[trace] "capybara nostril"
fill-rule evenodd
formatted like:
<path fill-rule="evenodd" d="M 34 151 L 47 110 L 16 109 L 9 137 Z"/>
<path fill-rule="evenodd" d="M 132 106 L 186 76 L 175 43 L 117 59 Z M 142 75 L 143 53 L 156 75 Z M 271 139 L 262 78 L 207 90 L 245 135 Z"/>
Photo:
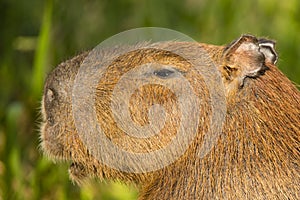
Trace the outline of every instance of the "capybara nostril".
<path fill-rule="evenodd" d="M 52 89 L 47 89 L 45 97 L 47 102 L 49 103 L 53 103 L 52 102 L 55 98 L 54 90 Z"/>

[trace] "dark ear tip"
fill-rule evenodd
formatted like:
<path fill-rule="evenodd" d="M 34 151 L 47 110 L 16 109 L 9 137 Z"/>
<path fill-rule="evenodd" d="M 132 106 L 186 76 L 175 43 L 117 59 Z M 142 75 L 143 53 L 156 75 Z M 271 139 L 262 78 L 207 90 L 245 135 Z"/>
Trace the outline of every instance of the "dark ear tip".
<path fill-rule="evenodd" d="M 258 43 L 258 39 L 254 36 L 250 34 L 244 34 L 239 37 L 241 38 L 239 38 L 235 41 L 232 43 L 241 43 L 239 44 L 246 42 L 254 43 Z"/>
<path fill-rule="evenodd" d="M 244 34 L 242 35 L 241 35 L 240 39 L 243 39 L 245 41 L 257 42 L 258 40 L 254 35 L 248 34 Z"/>
<path fill-rule="evenodd" d="M 274 45 L 275 46 L 276 45 L 276 41 L 274 40 L 263 38 L 259 38 L 258 41 L 259 44 L 268 43 L 270 43 Z"/>

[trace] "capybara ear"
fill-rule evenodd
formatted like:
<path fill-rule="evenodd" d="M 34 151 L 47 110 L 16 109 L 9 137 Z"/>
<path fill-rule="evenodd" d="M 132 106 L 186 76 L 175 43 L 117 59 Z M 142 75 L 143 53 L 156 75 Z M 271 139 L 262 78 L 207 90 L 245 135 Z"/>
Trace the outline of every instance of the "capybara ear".
<path fill-rule="evenodd" d="M 278 55 L 275 50 L 275 41 L 270 40 L 263 38 L 259 39 L 258 41 L 260 49 L 260 51 L 264 54 L 265 58 L 265 61 L 273 64 L 277 64 L 276 63 L 278 59 Z"/>
<path fill-rule="evenodd" d="M 244 34 L 246 35 L 243 35 L 239 38 L 230 43 L 224 50 L 224 54 L 228 56 L 229 56 L 239 51 L 244 50 L 254 49 L 254 46 L 257 46 L 258 40 L 255 36 Z"/>
<path fill-rule="evenodd" d="M 259 40 L 255 37 L 250 35 L 242 35 L 241 37 L 230 44 L 224 48 L 223 55 L 223 61 L 221 71 L 223 76 L 226 80 L 230 82 L 236 80 L 238 81 L 239 86 L 243 86 L 244 80 L 247 77 L 256 77 L 260 75 L 266 68 L 266 63 L 269 62 L 275 63 L 277 57 L 276 52 L 274 55 L 273 48 L 274 46 L 272 42 L 265 40 Z"/>

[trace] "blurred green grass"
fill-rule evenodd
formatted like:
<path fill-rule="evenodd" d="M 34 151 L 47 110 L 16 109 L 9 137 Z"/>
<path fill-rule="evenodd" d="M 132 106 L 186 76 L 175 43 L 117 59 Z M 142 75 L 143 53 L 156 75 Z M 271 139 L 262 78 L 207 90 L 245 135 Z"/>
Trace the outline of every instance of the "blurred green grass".
<path fill-rule="evenodd" d="M 42 92 L 43 82 L 48 72 L 61 62 L 84 50 L 92 48 L 107 37 L 128 29 L 145 26 L 157 26 L 173 29 L 184 33 L 201 42 L 217 44 L 225 44 L 245 33 L 272 38 L 278 41 L 277 48 L 279 52 L 279 68 L 292 80 L 296 83 L 300 84 L 300 9 L 300 2 L 296 0 L 284 1 L 263 0 L 243 1 L 229 1 L 189 0 L 185 1 L 161 0 L 144 1 L 130 0 L 101 1 L 73 0 L 60 1 L 54 0 L 41 1 L 37 0 L 0 0 L 0 85 L 0 199 L 112 199 L 135 199 L 137 195 L 136 188 L 113 182 L 101 183 L 93 182 L 81 188 L 74 185 L 69 181 L 67 170 L 67 164 L 55 165 L 43 157 L 38 147 L 39 143 L 38 125 L 39 121 L 39 109 Z"/>

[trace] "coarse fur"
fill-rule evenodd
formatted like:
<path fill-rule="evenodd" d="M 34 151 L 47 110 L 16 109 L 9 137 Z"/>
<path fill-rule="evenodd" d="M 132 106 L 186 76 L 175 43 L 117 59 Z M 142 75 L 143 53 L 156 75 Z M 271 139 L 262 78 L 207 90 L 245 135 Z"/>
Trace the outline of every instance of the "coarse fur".
<path fill-rule="evenodd" d="M 277 60 L 277 54 L 274 49 L 274 42 L 266 39 L 259 39 L 248 35 L 244 35 L 232 43 L 226 46 L 219 46 L 197 43 L 175 42 L 156 44 L 155 48 L 151 48 L 132 51 L 120 57 L 112 63 L 99 81 L 96 91 L 96 98 L 97 120 L 107 136 L 112 142 L 128 151 L 139 152 L 150 152 L 166 145 L 176 133 L 180 120 L 180 111 L 176 97 L 169 89 L 158 85 L 152 85 L 144 86 L 133 94 L 130 103 L 130 113 L 133 121 L 138 124 L 145 125 L 149 122 L 148 110 L 151 105 L 156 104 L 163 105 L 168 113 L 172 114 L 159 134 L 145 140 L 129 137 L 115 124 L 110 105 L 113 88 L 124 74 L 139 65 L 149 62 L 155 62 L 165 65 L 171 65 L 189 81 L 194 89 L 197 97 L 202 99 L 200 106 L 201 115 L 196 136 L 184 154 L 177 160 L 171 164 L 155 171 L 140 173 L 131 173 L 115 169 L 103 164 L 95 158 L 81 140 L 76 129 L 72 111 L 72 91 L 76 75 L 83 60 L 88 56 L 88 52 L 83 53 L 61 64 L 49 75 L 45 84 L 42 105 L 43 123 L 41 127 L 41 146 L 46 155 L 55 160 L 64 160 L 71 161 L 69 172 L 72 180 L 80 184 L 85 178 L 94 177 L 102 179 L 117 179 L 127 182 L 132 182 L 141 186 L 139 199 L 281 199 L 300 199 L 300 93 L 287 77 L 279 71 L 275 64 Z M 209 91 L 202 77 L 197 75 L 193 65 L 178 55 L 157 48 L 163 47 L 180 50 L 200 59 L 211 59 L 222 77 L 225 89 L 227 111 L 221 134 L 213 148 L 203 157 L 199 155 L 205 133 L 209 128 L 209 117 L 212 111 L 209 105 Z M 194 55 L 198 48 L 205 50 L 210 58 L 203 58 L 199 55 Z M 164 80 L 172 83 L 173 78 Z M 150 76 L 154 80 L 157 76 Z"/>

